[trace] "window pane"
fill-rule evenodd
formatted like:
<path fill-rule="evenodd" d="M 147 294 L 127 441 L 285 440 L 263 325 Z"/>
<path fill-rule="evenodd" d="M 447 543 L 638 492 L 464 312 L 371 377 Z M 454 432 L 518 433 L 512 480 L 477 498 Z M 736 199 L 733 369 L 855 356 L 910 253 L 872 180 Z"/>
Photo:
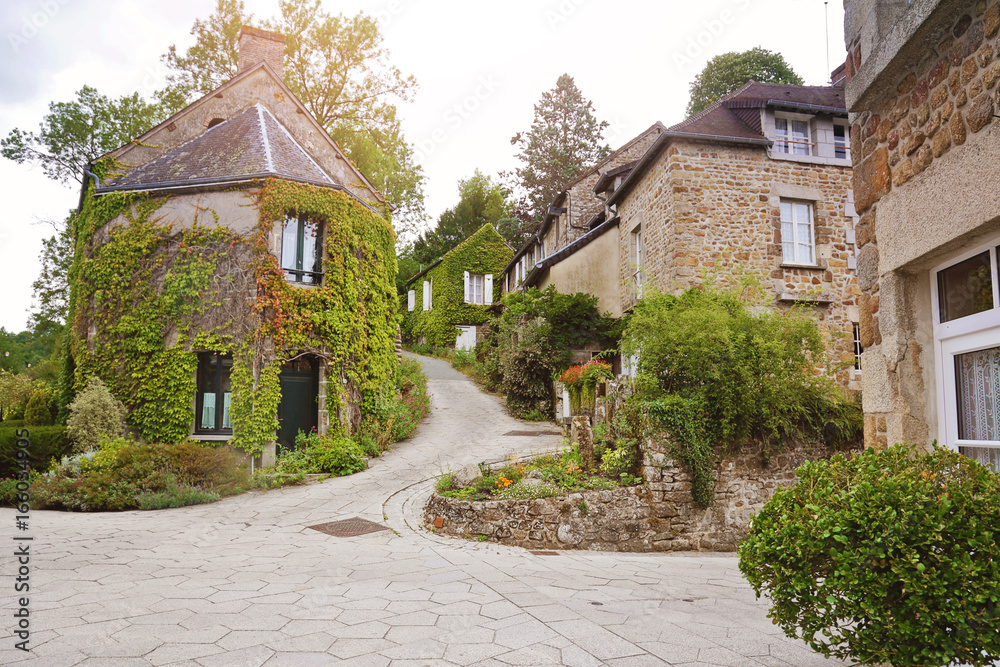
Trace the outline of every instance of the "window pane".
<path fill-rule="evenodd" d="M 959 438 L 963 440 L 989 440 L 1000 441 L 1000 347 L 988 349 L 955 356 L 956 376 L 956 385 L 959 427 Z"/>
<path fill-rule="evenodd" d="M 317 264 L 318 255 L 319 227 L 317 223 L 306 220 L 304 224 L 302 260 L 302 271 L 313 272 L 318 271 Z M 311 277 L 306 277 L 305 282 L 312 282 Z"/>
<path fill-rule="evenodd" d="M 780 213 L 782 221 L 792 221 L 792 210 L 793 206 L 791 202 L 782 201 L 780 204 Z"/>
<path fill-rule="evenodd" d="M 203 430 L 215 430 L 215 401 L 216 395 L 213 393 L 203 395 L 202 412 L 199 428 Z"/>
<path fill-rule="evenodd" d="M 940 304 L 940 321 L 946 322 L 978 313 L 993 308 L 992 282 L 990 254 L 988 251 L 943 270 L 938 273 L 938 289 Z"/>
<path fill-rule="evenodd" d="M 802 244 L 811 245 L 812 238 L 811 237 L 811 230 L 809 224 L 797 224 L 796 226 L 798 229 L 798 242 Z"/>
<path fill-rule="evenodd" d="M 281 266 L 285 269 L 297 269 L 296 263 L 298 243 L 298 220 L 291 218 L 285 220 L 283 225 L 281 257 Z M 295 280 L 295 274 L 286 273 L 286 279 L 291 280 Z"/>
<path fill-rule="evenodd" d="M 996 472 L 1000 472 L 1000 448 L 988 447 L 969 447 L 959 446 L 959 453 L 980 463 Z"/>
<path fill-rule="evenodd" d="M 806 223 L 810 222 L 809 205 L 798 203 L 794 205 L 795 219 L 796 222 Z"/>

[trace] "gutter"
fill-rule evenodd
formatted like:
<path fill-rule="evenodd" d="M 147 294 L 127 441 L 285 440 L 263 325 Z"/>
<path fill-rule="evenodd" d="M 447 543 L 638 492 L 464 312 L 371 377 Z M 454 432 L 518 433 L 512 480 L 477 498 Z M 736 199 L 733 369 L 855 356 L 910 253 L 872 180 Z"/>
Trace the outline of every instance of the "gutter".
<path fill-rule="evenodd" d="M 768 107 L 773 106 L 789 108 L 818 113 L 825 113 L 843 115 L 847 115 L 847 109 L 845 108 L 786 101 L 774 99 L 769 99 L 766 103 Z"/>

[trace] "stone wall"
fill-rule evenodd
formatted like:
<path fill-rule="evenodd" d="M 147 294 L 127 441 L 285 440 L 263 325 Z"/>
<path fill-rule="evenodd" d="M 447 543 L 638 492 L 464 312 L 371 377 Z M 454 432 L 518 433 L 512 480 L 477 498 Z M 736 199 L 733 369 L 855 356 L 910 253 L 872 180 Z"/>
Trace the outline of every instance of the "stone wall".
<path fill-rule="evenodd" d="M 764 278 L 776 308 L 786 309 L 796 301 L 814 301 L 813 311 L 827 337 L 829 367 L 843 387 L 858 388 L 854 372 L 853 324 L 858 321 L 857 300 L 859 292 L 853 267 L 853 210 L 850 167 L 796 162 L 772 159 L 764 147 L 746 147 L 675 139 L 620 204 L 619 264 L 622 306 L 625 310 L 637 303 L 637 291 L 631 277 L 636 267 L 631 241 L 635 228 L 642 227 L 644 249 L 643 282 L 665 293 L 683 290 L 700 283 L 704 269 L 723 287 L 741 270 Z M 781 197 L 814 202 L 817 268 L 782 265 L 780 206 Z"/>
<path fill-rule="evenodd" d="M 1000 2 L 980 0 L 937 2 L 922 0 L 900 10 L 874 39 L 859 21 L 848 21 L 846 40 L 850 54 L 847 99 L 851 113 L 851 136 L 856 208 L 861 217 L 857 229 L 860 330 L 865 373 L 862 379 L 866 446 L 879 447 L 902 441 L 927 443 L 939 433 L 931 304 L 931 269 L 964 248 L 970 248 L 1000 230 L 1000 203 L 995 193 L 1000 189 L 1000 131 L 993 122 L 1000 97 L 1000 59 Z M 872 2 L 848 1 L 849 15 L 861 16 Z"/>
<path fill-rule="evenodd" d="M 495 542 L 532 549 L 581 549 L 607 551 L 734 551 L 748 532 L 750 520 L 779 487 L 789 486 L 797 480 L 794 470 L 806 460 L 820 458 L 828 454 L 825 449 L 799 446 L 772 456 L 767 467 L 763 466 L 760 451 L 752 449 L 724 457 L 716 468 L 716 489 L 714 506 L 706 510 L 696 507 L 692 501 L 690 475 L 669 458 L 664 445 L 648 441 L 642 467 L 643 483 L 637 486 L 601 491 L 590 491 L 546 499 L 476 502 L 456 500 L 433 495 L 425 509 L 425 525 L 430 529 L 454 536 L 485 537 Z"/>

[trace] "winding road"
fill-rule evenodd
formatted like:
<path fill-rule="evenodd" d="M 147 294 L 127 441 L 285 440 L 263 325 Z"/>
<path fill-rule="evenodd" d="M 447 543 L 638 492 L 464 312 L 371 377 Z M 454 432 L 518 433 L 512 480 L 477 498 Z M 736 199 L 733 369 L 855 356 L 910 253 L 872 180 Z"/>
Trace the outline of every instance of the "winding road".
<path fill-rule="evenodd" d="M 506 666 L 513 665 L 763 665 L 780 666 L 841 665 L 814 654 L 803 642 L 787 638 L 766 618 L 767 602 L 756 600 L 731 554 L 625 554 L 573 551 L 541 556 L 525 550 L 437 536 L 420 527 L 420 513 L 439 471 L 515 454 L 523 455 L 559 446 L 558 436 L 506 436 L 509 431 L 539 430 L 507 416 L 498 399 L 484 393 L 445 362 L 421 357 L 429 379 L 433 410 L 414 437 L 395 446 L 362 473 L 309 485 L 234 497 L 212 504 L 152 512 L 89 514 L 31 511 L 30 594 L 15 593 L 16 559 L 13 509 L 0 509 L 1 664 L 133 666 L 138 665 L 363 665 L 367 666 L 448 665 Z M 21 594 L 30 596 L 30 653 L 14 649 L 15 601 Z M 335 537 L 308 527 L 358 517 L 382 529 L 353 537 Z"/>

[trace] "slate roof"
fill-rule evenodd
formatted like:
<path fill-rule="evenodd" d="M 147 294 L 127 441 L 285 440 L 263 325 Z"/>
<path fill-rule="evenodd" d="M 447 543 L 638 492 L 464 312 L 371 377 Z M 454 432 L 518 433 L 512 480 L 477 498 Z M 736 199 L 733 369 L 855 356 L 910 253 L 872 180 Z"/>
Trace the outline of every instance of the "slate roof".
<path fill-rule="evenodd" d="M 335 185 L 334 181 L 305 151 L 264 105 L 258 103 L 235 116 L 209 129 L 194 139 L 166 153 L 157 159 L 119 178 L 103 183 L 97 192 L 203 185 L 251 178 L 280 177 L 292 180 L 330 186 Z"/>
<path fill-rule="evenodd" d="M 749 82 L 742 88 L 682 122 L 668 128 L 668 133 L 686 133 L 745 139 L 765 139 L 760 124 L 759 109 L 767 107 L 821 111 L 847 114 L 843 88 L 830 86 L 803 86 Z"/>

